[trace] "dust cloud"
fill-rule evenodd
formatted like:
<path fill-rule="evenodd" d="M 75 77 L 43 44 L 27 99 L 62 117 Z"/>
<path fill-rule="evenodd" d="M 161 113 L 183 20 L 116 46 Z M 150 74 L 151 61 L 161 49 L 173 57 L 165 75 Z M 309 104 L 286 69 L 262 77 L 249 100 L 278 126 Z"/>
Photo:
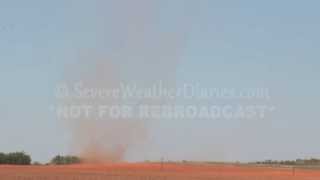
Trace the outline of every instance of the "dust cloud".
<path fill-rule="evenodd" d="M 134 83 L 141 87 L 150 87 L 155 82 L 161 81 L 165 87 L 174 87 L 177 67 L 179 63 L 179 53 L 183 39 L 185 34 L 173 28 L 171 31 L 160 29 L 158 24 L 160 20 L 157 12 L 154 8 L 155 4 L 150 1 L 138 1 L 141 3 L 136 3 L 132 1 L 122 1 L 113 5 L 112 16 L 116 18 L 116 23 L 111 24 L 102 20 L 98 27 L 105 27 L 111 35 L 107 33 L 97 34 L 102 37 L 112 37 L 112 40 L 106 42 L 112 50 L 108 51 L 91 50 L 83 49 L 77 54 L 78 60 L 66 67 L 65 77 L 65 81 L 68 87 L 72 87 L 77 83 L 81 82 L 83 89 L 87 88 L 106 89 L 116 89 L 120 87 L 121 83 Z M 70 134 L 70 151 L 80 156 L 87 162 L 93 163 L 120 162 L 126 160 L 126 154 L 132 150 L 131 147 L 145 143 L 149 137 L 150 131 L 148 127 L 148 120 L 125 118 L 111 118 L 99 119 L 84 117 L 77 118 L 65 118 L 66 125 L 67 129 Z M 65 106 L 80 105 L 115 105 L 149 103 L 154 104 L 158 104 L 163 103 L 163 100 L 132 100 L 105 98 L 73 98 L 60 99 L 60 104 Z M 97 7 L 97 12 L 102 14 L 104 5 L 103 3 Z M 179 23 L 175 26 L 182 26 L 183 22 Z"/>

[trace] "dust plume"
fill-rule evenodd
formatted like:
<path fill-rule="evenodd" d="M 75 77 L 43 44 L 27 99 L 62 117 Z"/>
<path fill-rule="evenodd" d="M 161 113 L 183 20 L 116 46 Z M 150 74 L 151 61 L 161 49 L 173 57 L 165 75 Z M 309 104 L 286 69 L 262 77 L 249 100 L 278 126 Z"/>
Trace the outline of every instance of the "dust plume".
<path fill-rule="evenodd" d="M 176 29 L 167 30 L 162 30 L 157 25 L 159 18 L 153 2 L 149 1 L 139 1 L 139 3 L 131 1 L 122 1 L 112 5 L 112 17 L 118 18 L 108 21 L 101 17 L 100 24 L 96 27 L 108 29 L 108 33 L 106 32 L 98 34 L 101 38 L 110 37 L 105 43 L 111 48 L 104 50 L 92 50 L 82 49 L 78 50 L 78 60 L 66 68 L 66 73 L 65 80 L 68 87 L 73 87 L 76 83 L 81 82 L 82 89 L 88 88 L 103 89 L 116 89 L 120 88 L 121 83 L 134 83 L 141 87 L 150 87 L 155 82 L 162 81 L 164 86 L 171 87 L 175 86 L 175 75 L 178 63 L 178 52 L 185 34 L 177 31 Z M 80 155 L 85 161 L 97 163 L 125 161 L 128 152 L 131 151 L 131 147 L 145 143 L 149 136 L 148 120 L 144 119 L 122 118 L 109 118 L 99 119 L 84 117 L 79 118 L 65 119 L 70 136 L 71 152 Z M 62 101 L 62 105 L 80 105 L 85 104 L 93 106 L 106 105 L 110 105 L 137 104 L 145 102 L 156 104 L 162 103 L 162 100 L 129 100 L 106 98 L 69 98 Z M 105 10 L 106 4 L 102 3 L 97 8 L 97 13 L 102 15 Z M 182 25 L 178 23 L 177 26 Z"/>

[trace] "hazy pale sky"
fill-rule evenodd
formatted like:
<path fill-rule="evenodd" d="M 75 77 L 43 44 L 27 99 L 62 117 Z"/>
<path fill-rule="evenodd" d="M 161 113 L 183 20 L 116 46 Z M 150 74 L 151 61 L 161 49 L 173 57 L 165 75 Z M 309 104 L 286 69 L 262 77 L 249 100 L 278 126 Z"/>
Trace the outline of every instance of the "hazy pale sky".
<path fill-rule="evenodd" d="M 115 57 L 117 66 L 128 76 L 136 74 L 135 78 L 144 77 L 155 71 L 159 74 L 171 79 L 178 85 L 188 82 L 196 82 L 206 87 L 225 88 L 265 88 L 269 89 L 271 99 L 262 103 L 275 106 L 276 110 L 262 119 L 203 120 L 199 119 L 185 120 L 159 120 L 150 124 L 149 144 L 137 153 L 129 154 L 127 160 L 157 160 L 163 157 L 174 160 L 190 159 L 197 160 L 250 161 L 268 159 L 291 159 L 309 157 L 320 157 L 320 144 L 316 142 L 319 135 L 320 70 L 320 23 L 319 0 L 295 1 L 291 0 L 251 1 L 178 0 L 174 1 L 165 0 L 153 1 L 142 0 L 136 1 L 90 1 L 81 0 L 31 1 L 0 0 L 0 123 L 0 151 L 25 151 L 31 154 L 34 160 L 46 161 L 56 154 L 69 152 L 70 134 L 64 124 L 50 108 L 56 101 L 54 90 L 60 82 L 64 81 L 66 69 L 84 61 L 91 63 L 91 57 Z M 245 102 L 231 101 L 231 103 L 247 104 Z M 161 41 L 158 47 L 152 44 Z M 172 63 L 173 68 L 166 69 Z M 215 104 L 214 100 L 208 103 Z"/>

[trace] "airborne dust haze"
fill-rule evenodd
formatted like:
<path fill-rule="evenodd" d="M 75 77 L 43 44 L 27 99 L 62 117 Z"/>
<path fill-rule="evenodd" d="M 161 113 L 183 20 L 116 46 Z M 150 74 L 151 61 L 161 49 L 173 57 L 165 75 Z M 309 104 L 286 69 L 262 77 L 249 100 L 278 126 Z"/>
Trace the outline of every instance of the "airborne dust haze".
<path fill-rule="evenodd" d="M 66 68 L 65 79 L 66 84 L 71 87 L 80 82 L 83 89 L 87 88 L 104 89 L 114 89 L 119 88 L 121 83 L 136 83 L 140 88 L 152 86 L 152 83 L 160 81 L 167 87 L 175 87 L 175 75 L 178 63 L 178 55 L 184 34 L 174 29 L 170 31 L 163 31 L 158 27 L 157 22 L 159 18 L 154 10 L 154 4 L 149 1 L 143 1 L 143 3 L 136 3 L 129 1 L 125 3 L 116 4 L 112 12 L 112 16 L 117 18 L 117 24 L 110 26 L 109 22 L 102 22 L 102 24 L 111 30 L 113 39 L 108 44 L 112 50 L 110 53 L 102 52 L 95 50 L 89 50 L 85 49 L 78 53 L 79 59 L 74 63 Z M 132 150 L 131 147 L 145 142 L 149 138 L 148 119 L 119 118 L 115 119 L 109 118 L 99 119 L 84 117 L 77 118 L 65 118 L 67 129 L 70 133 L 71 137 L 70 150 L 73 154 L 77 154 L 86 161 L 91 163 L 120 162 L 126 160 L 126 154 Z M 164 102 L 161 100 L 134 100 L 102 98 L 70 98 L 61 101 L 62 105 L 92 105 L 96 106 L 101 105 L 121 105 L 129 103 L 133 103 L 137 104 L 141 103 L 158 104 Z M 183 22 L 179 22 L 176 26 L 181 26 Z M 110 35 L 101 34 L 101 38 Z"/>

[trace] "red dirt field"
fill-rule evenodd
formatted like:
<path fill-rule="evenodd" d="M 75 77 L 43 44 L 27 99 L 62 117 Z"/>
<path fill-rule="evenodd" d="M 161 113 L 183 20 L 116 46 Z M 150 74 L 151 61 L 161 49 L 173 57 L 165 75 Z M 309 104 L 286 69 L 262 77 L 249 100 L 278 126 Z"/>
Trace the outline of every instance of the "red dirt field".
<path fill-rule="evenodd" d="M 320 180 L 320 171 L 307 169 L 280 168 L 260 167 L 237 165 L 218 165 L 196 164 L 172 164 L 132 163 L 120 163 L 116 164 L 84 165 L 56 166 L 0 166 L 0 180 Z"/>

